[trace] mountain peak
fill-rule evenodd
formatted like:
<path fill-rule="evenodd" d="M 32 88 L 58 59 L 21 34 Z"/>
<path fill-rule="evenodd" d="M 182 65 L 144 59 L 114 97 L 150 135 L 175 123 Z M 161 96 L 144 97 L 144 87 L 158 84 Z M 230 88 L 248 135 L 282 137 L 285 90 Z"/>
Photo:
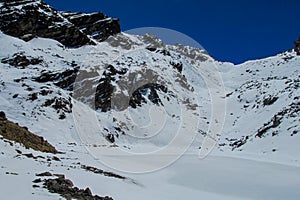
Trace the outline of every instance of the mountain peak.
<path fill-rule="evenodd" d="M 6 34 L 28 41 L 35 37 L 41 37 L 50 38 L 58 41 L 67 46 L 72 47 L 82 46 L 88 44 L 95 44 L 96 41 L 102 41 L 108 38 L 109 36 L 120 32 L 119 20 L 117 19 L 110 18 L 101 13 L 86 14 L 78 13 L 63 13 L 59 12 L 41 0 L 13 0 L 15 1 L 2 0 L 0 6 L 0 29 Z"/>

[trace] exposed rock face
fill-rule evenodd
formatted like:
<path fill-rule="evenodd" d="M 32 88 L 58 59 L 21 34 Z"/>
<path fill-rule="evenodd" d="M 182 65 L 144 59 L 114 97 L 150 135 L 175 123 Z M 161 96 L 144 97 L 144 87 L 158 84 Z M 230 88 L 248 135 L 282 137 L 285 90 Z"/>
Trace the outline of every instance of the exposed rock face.
<path fill-rule="evenodd" d="M 9 35 L 15 36 L 27 41 L 37 36 L 41 37 L 50 38 L 57 40 L 63 44 L 67 46 L 79 46 L 91 43 L 90 39 L 84 34 L 80 31 L 71 23 L 64 18 L 55 10 L 43 2 L 34 0 L 13 1 L 3 0 L 4 4 L 0 9 L 1 16 L 0 21 L 1 26 L 0 27 L 3 32 Z"/>
<path fill-rule="evenodd" d="M 109 65 L 99 81 L 99 83 L 96 90 L 95 99 L 95 107 L 96 109 L 100 109 L 103 112 L 105 112 L 111 109 L 111 98 L 115 88 L 114 87 L 112 83 L 112 81 L 115 81 L 117 76 L 122 75 L 123 75 L 128 71 L 125 69 L 121 70 L 117 70 L 114 66 L 110 65 Z"/>
<path fill-rule="evenodd" d="M 25 127 L 21 127 L 17 124 L 10 121 L 6 119 L 6 116 L 4 112 L 0 111 L 0 135 L 2 135 L 5 139 L 19 143 L 23 145 L 27 148 L 31 148 L 37 151 L 45 152 L 50 153 L 58 153 L 58 151 L 42 137 L 36 135 L 32 133 Z"/>
<path fill-rule="evenodd" d="M 294 43 L 294 49 L 298 56 L 299 54 L 300 56 L 300 38 L 299 36 L 298 41 L 297 39 Z"/>
<path fill-rule="evenodd" d="M 22 54 L 18 54 L 18 53 L 13 55 L 13 58 L 5 58 L 0 61 L 5 64 L 10 64 L 11 66 L 23 68 L 27 67 L 29 65 L 36 65 L 41 63 L 42 61 L 41 59 L 37 58 L 28 58 L 24 55 Z"/>
<path fill-rule="evenodd" d="M 88 35 L 92 36 L 92 38 L 97 40 L 101 42 L 102 41 L 106 40 L 109 36 L 115 34 L 120 33 L 120 26 L 119 19 L 110 18 L 106 16 L 102 13 L 94 13 L 88 14 L 80 13 L 62 12 L 61 14 L 65 17 L 79 29 L 84 33 Z"/>
<path fill-rule="evenodd" d="M 129 105 L 134 108 L 139 107 L 137 106 L 142 106 L 142 103 L 146 103 L 146 99 L 145 99 L 144 95 L 148 93 L 147 98 L 153 103 L 157 105 L 163 105 L 163 104 L 157 93 L 158 91 L 162 91 L 165 93 L 167 93 L 168 89 L 164 86 L 159 84 L 151 83 L 152 84 L 147 84 L 138 89 L 133 93 L 131 99 L 130 97 Z"/>
<path fill-rule="evenodd" d="M 34 77 L 33 80 L 40 83 L 52 82 L 57 86 L 63 89 L 71 91 L 72 89 L 73 91 L 73 83 L 74 83 L 78 72 L 78 68 L 73 68 L 75 69 L 71 69 L 61 72 L 62 73 L 44 72 L 38 77 Z"/>
<path fill-rule="evenodd" d="M 96 13 L 88 15 L 70 14 L 71 13 L 63 15 L 42 1 L 38 0 L 17 0 L 13 1 L 3 0 L 0 9 L 0 29 L 5 33 L 12 36 L 21 38 L 26 41 L 30 40 L 35 37 L 51 38 L 56 40 L 69 47 L 76 47 L 88 44 L 95 44 L 88 36 L 90 34 L 95 34 L 92 36 L 100 41 L 104 40 L 110 35 L 120 32 L 120 28 L 118 20 L 108 18 L 101 13 Z M 65 16 L 68 16 L 68 20 Z M 80 29 L 85 30 L 84 32 Z"/>
<path fill-rule="evenodd" d="M 123 76 L 127 73 L 127 69 L 125 68 L 118 70 L 113 66 L 109 65 L 99 81 L 96 91 L 95 100 L 95 109 L 99 109 L 103 112 L 108 112 L 111 108 L 119 110 L 123 110 L 130 106 L 133 108 L 141 107 L 143 103 L 147 103 L 146 98 L 154 104 L 159 105 L 163 105 L 159 96 L 157 92 L 160 91 L 167 93 L 168 91 L 167 87 L 159 84 L 152 83 L 146 84 L 140 87 L 133 91 L 131 91 L 130 98 L 128 98 L 128 102 L 126 102 L 126 98 L 121 98 L 125 96 L 115 96 L 115 87 L 116 79 Z M 112 105 L 112 97 L 116 102 L 119 98 L 118 105 Z M 114 142 L 110 138 L 109 141 Z M 123 106 L 122 101 L 124 101 L 124 105 Z"/>

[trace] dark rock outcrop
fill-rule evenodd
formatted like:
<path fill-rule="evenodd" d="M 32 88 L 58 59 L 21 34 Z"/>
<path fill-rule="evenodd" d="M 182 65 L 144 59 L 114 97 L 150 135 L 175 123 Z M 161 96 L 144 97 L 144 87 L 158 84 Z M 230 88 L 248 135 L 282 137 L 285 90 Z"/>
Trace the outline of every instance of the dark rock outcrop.
<path fill-rule="evenodd" d="M 50 153 L 58 153 L 58 151 L 42 137 L 36 135 L 32 133 L 25 127 L 21 127 L 17 124 L 10 121 L 6 119 L 5 114 L 5 113 L 1 111 L 0 114 L 0 135 L 2 135 L 5 139 L 19 143 L 23 145 L 27 148 L 31 148 L 37 151 L 45 152 Z"/>
<path fill-rule="evenodd" d="M 158 91 L 166 93 L 168 92 L 168 88 L 160 84 L 152 83 L 148 83 L 141 86 L 132 91 L 129 90 L 132 88 L 128 88 L 128 96 L 117 96 L 115 92 L 115 84 L 119 84 L 121 81 L 116 79 L 122 79 L 122 77 L 127 76 L 130 78 L 126 86 L 132 86 L 138 83 L 134 83 L 135 74 L 125 75 L 128 70 L 125 68 L 118 70 L 113 66 L 109 65 L 106 69 L 102 76 L 96 89 L 95 100 L 95 109 L 101 110 L 102 112 L 106 112 L 112 109 L 120 110 L 124 110 L 129 106 L 133 108 L 141 107 L 143 104 L 147 104 L 148 100 L 154 104 L 159 106 L 163 105 L 161 99 L 159 98 Z M 112 103 L 112 98 L 115 100 Z"/>
<path fill-rule="evenodd" d="M 157 91 L 167 92 L 167 88 L 165 86 L 157 84 L 147 84 L 143 86 L 134 91 L 129 100 L 129 105 L 133 108 L 141 107 L 143 103 L 147 104 L 147 102 L 146 98 L 150 100 L 153 103 L 157 105 L 163 105 L 160 98 L 159 97 Z M 96 109 L 100 109 L 103 112 L 109 111 L 111 108 L 111 99 L 114 91 L 114 87 L 112 84 L 110 79 L 106 79 L 102 79 L 100 83 L 97 88 L 96 92 L 95 107 Z M 144 95 L 149 94 L 146 96 Z"/>
<path fill-rule="evenodd" d="M 160 99 L 158 94 L 157 91 L 161 91 L 165 93 L 168 91 L 166 87 L 162 85 L 158 84 L 150 83 L 152 84 L 147 84 L 137 89 L 132 95 L 130 99 L 129 104 L 132 108 L 135 108 L 142 105 L 142 103 L 146 103 L 145 95 L 147 95 L 147 98 L 153 103 L 157 105 L 163 105 L 161 99 Z"/>
<path fill-rule="evenodd" d="M 181 63 L 170 62 L 170 63 L 173 67 L 175 69 L 180 73 L 182 72 L 183 68 L 183 64 Z"/>
<path fill-rule="evenodd" d="M 34 81 L 41 83 L 52 82 L 57 86 L 61 88 L 66 90 L 71 91 L 73 90 L 73 85 L 76 79 L 79 68 L 74 68 L 72 69 L 68 69 L 60 73 L 52 72 L 43 72 L 40 76 L 36 77 L 33 78 Z"/>
<path fill-rule="evenodd" d="M 29 58 L 24 55 L 20 53 L 15 53 L 12 58 L 5 58 L 0 61 L 4 64 L 8 64 L 12 66 L 17 67 L 24 68 L 30 65 L 35 65 L 39 64 L 44 61 L 38 58 Z"/>
<path fill-rule="evenodd" d="M 60 97 L 54 97 L 54 98 L 46 100 L 46 102 L 42 105 L 45 107 L 51 106 L 51 107 L 57 111 L 57 114 L 59 114 L 59 119 L 61 119 L 61 120 L 66 118 L 66 113 L 72 113 L 72 107 L 73 105 L 71 101 L 71 98 L 67 99 Z"/>
<path fill-rule="evenodd" d="M 112 172 L 104 171 L 101 169 L 96 168 L 91 166 L 83 165 L 81 165 L 81 168 L 96 174 L 104 175 L 105 176 L 119 179 L 124 180 L 127 178 L 125 177 Z"/>
<path fill-rule="evenodd" d="M 291 117 L 295 118 L 295 117 L 299 116 L 300 110 L 300 103 L 298 102 L 296 102 L 289 105 L 289 106 L 284 108 L 279 112 L 274 115 L 271 120 L 263 125 L 257 132 L 255 136 L 261 138 L 265 136 L 267 132 L 279 126 L 282 122 L 284 118 Z M 276 134 L 273 130 L 272 136 L 275 136 Z"/>
<path fill-rule="evenodd" d="M 82 14 L 60 13 L 42 1 L 36 0 L 3 0 L 0 9 L 0 30 L 6 34 L 28 41 L 35 37 L 41 37 L 54 39 L 69 47 L 76 47 L 88 44 L 95 44 L 89 37 L 90 34 L 101 42 L 111 35 L 120 32 L 119 21 L 116 19 L 108 18 L 101 13 L 87 14 Z"/>
<path fill-rule="evenodd" d="M 80 13 L 62 12 L 61 14 L 65 17 L 79 29 L 84 33 L 88 35 L 92 36 L 93 39 L 95 39 L 100 42 L 105 40 L 111 35 L 113 35 L 121 32 L 120 27 L 119 19 L 111 18 L 110 18 L 99 12 L 98 13 L 94 13 L 88 14 Z"/>
<path fill-rule="evenodd" d="M 112 198 L 107 196 L 105 197 L 101 197 L 97 195 L 93 195 L 90 189 L 89 188 L 83 189 L 79 189 L 78 187 L 74 187 L 72 181 L 63 177 L 58 177 L 60 178 L 52 179 L 48 179 L 44 180 L 44 187 L 48 189 L 50 193 L 55 193 L 59 194 L 67 199 L 87 200 L 112 200 Z"/>
<path fill-rule="evenodd" d="M 96 89 L 95 100 L 95 107 L 96 109 L 100 109 L 102 112 L 106 112 L 110 110 L 111 108 L 111 98 L 114 91 L 114 86 L 112 85 L 112 81 L 115 81 L 117 76 L 123 75 L 128 71 L 124 68 L 123 70 L 118 70 L 114 67 L 111 65 L 109 65 L 106 69 L 102 76 Z"/>
<path fill-rule="evenodd" d="M 294 51 L 298 54 L 296 55 L 300 55 L 300 38 L 299 36 L 298 41 L 297 39 L 294 43 Z"/>
<path fill-rule="evenodd" d="M 92 44 L 89 38 L 83 33 L 79 30 L 71 23 L 64 18 L 55 10 L 48 5 L 41 1 L 31 0 L 17 0 L 13 1 L 7 0 L 1 0 L 4 2 L 0 10 L 0 29 L 6 34 L 16 37 L 18 37 L 26 41 L 30 40 L 35 37 L 51 38 L 56 40 L 67 46 L 73 47 L 80 46 L 87 44 Z"/>
<path fill-rule="evenodd" d="M 264 106 L 271 105 L 278 100 L 278 97 L 274 97 L 270 96 L 268 97 L 263 100 L 263 104 Z"/>

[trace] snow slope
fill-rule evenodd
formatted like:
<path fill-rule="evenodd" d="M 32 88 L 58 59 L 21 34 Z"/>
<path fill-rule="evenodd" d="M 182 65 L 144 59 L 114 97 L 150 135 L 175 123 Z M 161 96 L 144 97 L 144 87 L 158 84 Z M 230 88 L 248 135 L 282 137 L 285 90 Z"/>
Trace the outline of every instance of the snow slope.
<path fill-rule="evenodd" d="M 66 153 L 58 156 L 60 161 L 47 160 L 54 156 L 34 151 L 16 144 L 12 146 L 0 139 L 0 184 L 4 197 L 12 199 L 59 199 L 57 195 L 49 193 L 44 188 L 32 188 L 36 173 L 50 171 L 54 174 L 64 174 L 80 188 L 90 187 L 93 193 L 103 196 L 107 195 L 117 199 L 176 199 L 180 198 L 195 199 L 297 199 L 299 192 L 300 155 L 299 150 L 299 70 L 300 58 L 292 51 L 261 60 L 250 61 L 237 66 L 230 63 L 221 63 L 213 59 L 203 50 L 188 47 L 164 45 L 160 40 L 149 35 L 143 36 L 136 36 L 123 33 L 110 38 L 106 41 L 95 46 L 85 46 L 69 50 L 55 40 L 36 38 L 28 42 L 0 33 L 0 103 L 0 110 L 5 112 L 9 119 L 29 128 L 32 132 L 44 137 L 60 151 Z M 117 173 L 129 178 L 122 180 L 91 173 L 81 168 L 82 164 Z M 66 73 L 80 67 L 75 83 L 65 87 L 59 82 L 68 78 Z M 25 56 L 28 60 L 37 59 L 42 61 L 37 63 L 23 66 L 18 63 L 14 66 L 11 62 L 17 55 Z M 205 152 L 204 142 L 212 142 L 213 153 L 201 161 L 198 157 L 200 148 Z M 36 80 L 44 74 L 60 74 L 57 79 L 41 81 Z M 110 100 L 108 108 L 96 103 L 97 98 L 102 101 Z M 103 88 L 108 88 L 107 79 L 114 89 L 112 93 L 106 93 Z M 23 155 L 30 152 L 42 158 L 30 159 Z M 136 108 L 127 102 L 135 102 Z M 14 192 L 16 188 L 20 188 L 19 192 Z M 141 172 L 139 174 L 125 172 Z M 24 153 L 19 154 L 16 149 Z"/>

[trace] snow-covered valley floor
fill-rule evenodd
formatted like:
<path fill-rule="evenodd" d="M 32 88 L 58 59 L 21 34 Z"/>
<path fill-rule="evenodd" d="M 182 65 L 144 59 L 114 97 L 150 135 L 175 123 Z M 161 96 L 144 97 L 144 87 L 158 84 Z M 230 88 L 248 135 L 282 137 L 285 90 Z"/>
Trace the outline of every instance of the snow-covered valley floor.
<path fill-rule="evenodd" d="M 65 174 L 67 178 L 71 179 L 75 185 L 81 188 L 89 187 L 95 194 L 112 196 L 115 199 L 163 199 L 260 199 L 264 200 L 287 199 L 298 199 L 300 192 L 299 188 L 300 184 L 300 166 L 292 166 L 246 159 L 212 155 L 201 160 L 195 155 L 187 154 L 182 157 L 171 165 L 155 172 L 139 174 L 130 174 L 115 172 L 131 179 L 125 180 L 119 180 L 109 177 L 99 176 L 89 172 L 84 171 L 74 163 L 80 162 L 89 164 L 101 169 L 105 169 L 109 171 L 113 171 L 91 157 L 83 148 L 82 151 L 76 153 L 77 158 L 72 157 L 76 154 L 70 152 L 65 155 L 60 156 L 61 161 L 47 165 L 42 160 L 36 161 L 26 158 L 11 159 L 17 153 L 5 151 L 0 157 L 1 161 L 0 178 L 1 195 L 10 199 L 59 199 L 58 195 L 49 193 L 45 189 L 32 187 L 32 181 L 36 178 L 35 174 L 50 170 L 54 174 Z M 9 149 L 13 150 L 13 147 L 7 147 L 8 144 L 1 141 L 1 149 Z M 164 159 L 162 156 L 155 159 Z M 122 159 L 124 158 L 120 158 L 120 166 Z M 70 157 L 65 160 L 64 157 Z"/>

